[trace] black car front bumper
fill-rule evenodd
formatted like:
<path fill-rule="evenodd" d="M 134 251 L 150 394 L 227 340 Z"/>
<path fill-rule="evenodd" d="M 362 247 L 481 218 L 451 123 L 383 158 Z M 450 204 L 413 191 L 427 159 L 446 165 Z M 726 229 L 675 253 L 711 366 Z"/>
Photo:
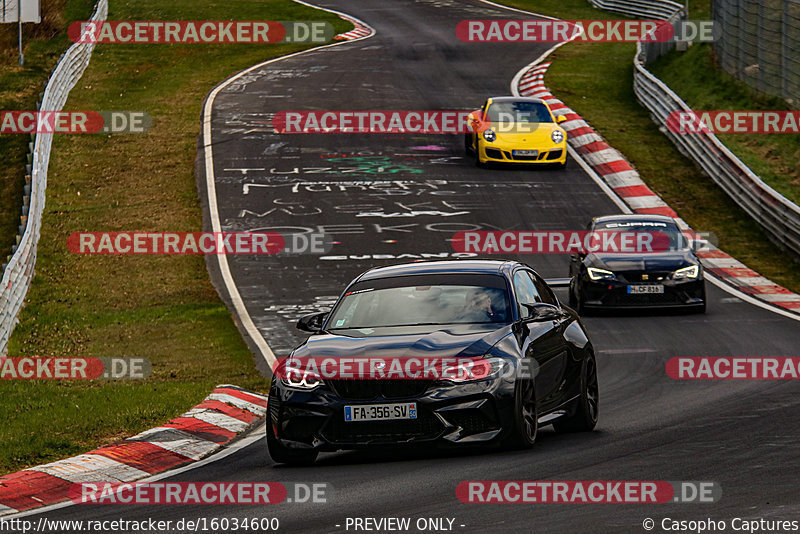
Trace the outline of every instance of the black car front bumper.
<path fill-rule="evenodd" d="M 312 448 L 324 451 L 364 448 L 385 445 L 439 444 L 445 445 L 490 443 L 512 426 L 514 384 L 512 379 L 497 378 L 462 384 L 416 380 L 348 380 L 328 381 L 310 391 L 292 389 L 276 378 L 270 390 L 268 410 L 270 429 L 283 446 L 294 448 Z M 344 406 L 404 403 L 417 403 L 417 419 L 378 421 L 345 421 Z"/>
<path fill-rule="evenodd" d="M 662 280 L 655 283 L 664 287 L 663 293 L 631 293 L 628 287 L 650 285 L 644 282 L 629 283 L 623 280 L 601 280 L 595 281 L 588 279 L 582 280 L 580 291 L 584 308 L 640 308 L 663 307 L 702 308 L 706 301 L 704 282 L 703 277 L 686 281 Z"/>

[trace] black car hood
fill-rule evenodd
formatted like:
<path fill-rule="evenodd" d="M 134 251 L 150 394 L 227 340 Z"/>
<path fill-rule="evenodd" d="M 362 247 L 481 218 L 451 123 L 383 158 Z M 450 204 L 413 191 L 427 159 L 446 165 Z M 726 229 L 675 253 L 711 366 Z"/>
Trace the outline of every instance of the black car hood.
<path fill-rule="evenodd" d="M 698 264 L 698 262 L 690 250 L 673 252 L 655 253 L 642 255 L 632 254 L 601 254 L 595 253 L 587 255 L 585 262 L 587 266 L 607 269 L 616 272 L 643 271 L 673 271 L 680 268 Z"/>
<path fill-rule="evenodd" d="M 401 358 L 412 357 L 423 358 L 479 357 L 484 355 L 501 339 L 511 332 L 511 325 L 477 325 L 468 327 L 461 326 L 456 329 L 441 329 L 433 332 L 369 337 L 356 337 L 332 334 L 313 335 L 292 353 L 294 357 L 359 357 L 382 358 L 396 357 Z"/>

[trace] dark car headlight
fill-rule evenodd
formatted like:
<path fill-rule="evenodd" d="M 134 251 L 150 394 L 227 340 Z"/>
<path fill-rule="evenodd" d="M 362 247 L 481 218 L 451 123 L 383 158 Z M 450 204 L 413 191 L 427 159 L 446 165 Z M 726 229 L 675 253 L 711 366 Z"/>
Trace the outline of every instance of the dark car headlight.
<path fill-rule="evenodd" d="M 483 132 L 483 135 L 484 139 L 488 142 L 493 142 L 496 140 L 496 136 L 495 132 L 491 129 L 488 129 Z"/>
<path fill-rule="evenodd" d="M 301 373 L 299 372 L 288 372 L 285 377 L 280 378 L 282 384 L 289 388 L 301 390 L 312 390 L 322 384 L 320 377 L 312 373 L 306 372 Z"/>
<path fill-rule="evenodd" d="M 554 130 L 551 134 L 551 140 L 556 144 L 557 144 L 561 143 L 564 139 L 564 133 L 560 130 Z"/>
<path fill-rule="evenodd" d="M 460 384 L 463 383 L 473 382 L 500 377 L 510 368 L 510 364 L 506 359 L 498 357 L 484 357 L 486 358 L 477 359 L 466 365 L 463 363 L 455 363 L 449 367 L 445 367 L 442 371 L 442 381 Z"/>
<path fill-rule="evenodd" d="M 616 280 L 616 275 L 611 271 L 604 269 L 597 268 L 591 267 L 587 267 L 587 272 L 590 279 L 595 281 L 600 280 Z"/>
<path fill-rule="evenodd" d="M 677 270 L 672 273 L 672 279 L 675 280 L 697 279 L 700 270 L 698 265 L 693 265 L 691 266 L 685 267 Z"/>

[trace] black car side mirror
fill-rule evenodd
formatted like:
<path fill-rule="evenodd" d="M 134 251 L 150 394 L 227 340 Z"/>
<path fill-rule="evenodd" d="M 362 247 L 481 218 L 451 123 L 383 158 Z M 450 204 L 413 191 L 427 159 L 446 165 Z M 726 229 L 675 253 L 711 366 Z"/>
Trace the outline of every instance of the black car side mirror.
<path fill-rule="evenodd" d="M 297 322 L 296 327 L 299 330 L 314 333 L 319 332 L 329 312 L 318 312 L 301 317 Z"/>
<path fill-rule="evenodd" d="M 531 315 L 524 320 L 533 321 L 540 321 L 557 320 L 563 317 L 564 314 L 560 308 L 551 304 L 543 303 L 534 303 L 530 304 L 522 304 L 529 311 Z"/>

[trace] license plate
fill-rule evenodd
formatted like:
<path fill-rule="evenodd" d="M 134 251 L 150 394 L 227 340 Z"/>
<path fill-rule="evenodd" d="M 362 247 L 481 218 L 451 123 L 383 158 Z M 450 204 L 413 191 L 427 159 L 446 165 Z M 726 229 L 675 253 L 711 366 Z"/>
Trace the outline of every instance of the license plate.
<path fill-rule="evenodd" d="M 664 285 L 634 285 L 632 286 L 628 286 L 628 294 L 664 294 Z"/>
<path fill-rule="evenodd" d="M 417 408 L 416 403 L 396 403 L 394 404 L 385 404 L 357 405 L 345 406 L 344 415 L 346 422 L 385 420 L 396 420 L 417 419 Z"/>
<path fill-rule="evenodd" d="M 513 150 L 512 153 L 515 156 L 538 156 L 538 150 Z"/>

